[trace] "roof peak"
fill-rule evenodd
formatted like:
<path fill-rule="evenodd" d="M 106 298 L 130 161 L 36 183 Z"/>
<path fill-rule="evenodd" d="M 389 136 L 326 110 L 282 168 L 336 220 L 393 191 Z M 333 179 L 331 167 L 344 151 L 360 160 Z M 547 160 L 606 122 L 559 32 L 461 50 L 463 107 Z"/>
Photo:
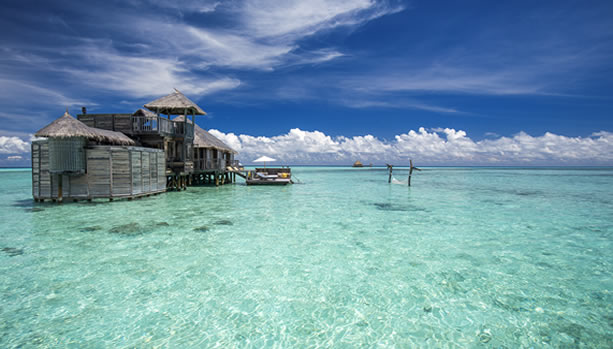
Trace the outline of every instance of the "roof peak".
<path fill-rule="evenodd" d="M 144 107 L 154 112 L 170 115 L 192 114 L 197 115 L 206 115 L 206 113 L 195 103 L 188 98 L 182 93 L 178 89 L 174 88 L 174 92 L 166 96 L 157 99 L 144 105 Z"/>

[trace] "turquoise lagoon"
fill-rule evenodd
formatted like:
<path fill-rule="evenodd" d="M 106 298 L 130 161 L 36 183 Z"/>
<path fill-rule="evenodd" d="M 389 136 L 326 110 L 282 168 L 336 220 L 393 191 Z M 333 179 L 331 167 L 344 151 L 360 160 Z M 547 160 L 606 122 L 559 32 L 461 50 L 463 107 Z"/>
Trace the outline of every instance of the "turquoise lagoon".
<path fill-rule="evenodd" d="M 283 187 L 248 187 L 243 184 L 197 188 L 131 201 L 55 204 L 32 202 L 29 170 L 3 170 L 0 175 L 0 348 L 25 347 L 276 347 L 280 348 L 437 347 L 455 348 L 476 347 L 536 348 L 557 347 L 604 348 L 613 346 L 613 168 L 429 168 L 413 175 L 413 187 L 388 183 L 385 168 L 361 169 L 297 167 L 293 173 L 306 184 Z M 406 178 L 406 169 L 394 171 L 397 179 Z"/>

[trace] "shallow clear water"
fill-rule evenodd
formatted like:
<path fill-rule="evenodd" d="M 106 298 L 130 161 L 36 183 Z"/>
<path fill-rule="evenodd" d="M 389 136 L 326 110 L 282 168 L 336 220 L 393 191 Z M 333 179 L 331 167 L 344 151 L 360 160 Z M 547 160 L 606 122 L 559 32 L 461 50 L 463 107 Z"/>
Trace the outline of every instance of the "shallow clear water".
<path fill-rule="evenodd" d="M 412 188 L 387 183 L 386 169 L 312 168 L 293 168 L 295 175 L 306 184 L 283 187 L 249 187 L 239 184 L 220 187 L 201 187 L 132 201 L 56 204 L 32 203 L 29 171 L 0 171 L 0 348 L 48 346 L 170 347 L 421 347 L 613 347 L 613 169 L 429 168 L 414 175 Z M 406 177 L 406 170 L 395 170 L 395 178 Z"/>

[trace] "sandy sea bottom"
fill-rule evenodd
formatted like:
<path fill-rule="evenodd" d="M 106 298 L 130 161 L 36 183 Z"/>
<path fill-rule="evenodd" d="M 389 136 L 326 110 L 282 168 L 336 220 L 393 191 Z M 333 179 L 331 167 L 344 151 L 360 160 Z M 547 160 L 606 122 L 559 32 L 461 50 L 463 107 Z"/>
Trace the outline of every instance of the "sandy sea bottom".
<path fill-rule="evenodd" d="M 613 346 L 613 168 L 534 169 L 498 168 L 429 168 L 413 176 L 413 187 L 387 183 L 386 169 L 298 168 L 293 173 L 306 184 L 283 187 L 248 187 L 241 184 L 218 187 L 202 187 L 131 201 L 62 204 L 33 204 L 29 170 L 0 170 L 0 348 L 65 346 L 86 347 L 278 347 L 282 348 L 433 347 L 566 347 L 605 348 Z M 396 178 L 406 177 L 406 170 L 396 170 Z"/>

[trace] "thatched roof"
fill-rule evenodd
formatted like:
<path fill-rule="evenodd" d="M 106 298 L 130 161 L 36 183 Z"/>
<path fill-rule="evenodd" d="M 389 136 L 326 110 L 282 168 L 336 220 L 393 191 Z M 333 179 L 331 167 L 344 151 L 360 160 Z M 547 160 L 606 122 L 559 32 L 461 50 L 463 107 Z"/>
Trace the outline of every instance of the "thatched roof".
<path fill-rule="evenodd" d="M 66 112 L 63 116 L 59 118 L 35 133 L 35 137 L 59 138 L 82 137 L 92 140 L 101 142 L 105 142 L 113 144 L 128 145 L 133 145 L 136 143 L 121 132 L 110 131 L 89 127 Z"/>
<path fill-rule="evenodd" d="M 53 137 L 57 138 L 80 137 L 84 137 L 90 139 L 96 139 L 101 136 L 99 135 L 89 127 L 84 124 L 73 117 L 67 112 L 62 116 L 40 130 L 36 132 L 35 137 Z"/>
<path fill-rule="evenodd" d="M 104 137 L 104 141 L 114 144 L 127 145 L 135 145 L 135 142 L 130 138 L 121 132 L 107 130 L 95 128 L 91 128 L 96 132 L 100 134 Z"/>
<path fill-rule="evenodd" d="M 197 105 L 175 88 L 175 92 L 171 94 L 151 102 L 144 105 L 144 107 L 154 112 L 169 115 L 195 114 L 196 115 L 206 115 L 206 113 Z"/>
<path fill-rule="evenodd" d="M 213 135 L 196 124 L 194 127 L 194 147 L 199 148 L 211 148 L 220 150 L 225 152 L 238 153 L 228 146 L 222 141 Z M 185 121 L 185 116 L 181 115 L 174 118 L 173 121 L 178 121 L 180 122 Z M 187 122 L 192 124 L 192 121 L 188 119 Z"/>
<path fill-rule="evenodd" d="M 152 117 L 157 116 L 155 113 L 146 109 L 140 108 L 131 115 L 136 116 L 141 116 Z"/>

